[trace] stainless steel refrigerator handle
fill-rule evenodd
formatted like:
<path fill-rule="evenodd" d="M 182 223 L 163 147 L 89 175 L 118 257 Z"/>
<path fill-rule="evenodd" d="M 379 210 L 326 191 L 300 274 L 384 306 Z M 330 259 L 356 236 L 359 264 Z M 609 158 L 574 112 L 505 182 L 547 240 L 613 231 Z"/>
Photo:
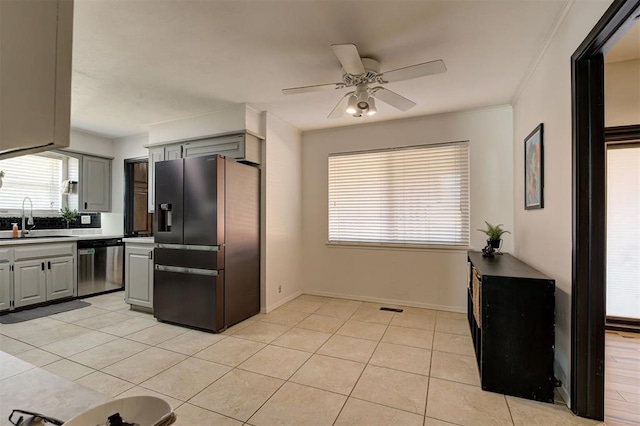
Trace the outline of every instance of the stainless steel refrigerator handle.
<path fill-rule="evenodd" d="M 167 244 L 163 243 L 159 243 L 155 246 L 158 248 L 171 249 L 187 250 L 208 251 L 220 251 L 220 246 L 194 245 Z"/>
<path fill-rule="evenodd" d="M 155 269 L 159 271 L 173 272 L 178 273 L 190 274 L 194 275 L 215 276 L 219 275 L 217 270 L 210 270 L 193 268 L 179 267 L 163 265 L 155 265 Z"/>

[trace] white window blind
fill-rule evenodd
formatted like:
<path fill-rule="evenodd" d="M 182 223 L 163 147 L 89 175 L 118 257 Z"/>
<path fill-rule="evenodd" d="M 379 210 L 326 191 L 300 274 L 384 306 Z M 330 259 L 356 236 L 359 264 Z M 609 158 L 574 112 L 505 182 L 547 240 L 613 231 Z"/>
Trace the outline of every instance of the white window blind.
<path fill-rule="evenodd" d="M 387 150 L 330 155 L 328 160 L 329 202 L 329 242 L 400 244 L 405 245 L 430 245 L 469 246 L 469 149 L 467 141 L 452 143 Z"/>
<path fill-rule="evenodd" d="M 3 185 L 0 189 L 0 211 L 21 210 L 23 201 L 27 195 L 33 202 L 33 210 L 46 211 L 58 211 L 61 207 L 62 159 L 43 155 L 28 155 L 0 161 L 0 170 L 4 171 Z M 25 209 L 30 207 L 28 200 L 25 204 Z"/>
<path fill-rule="evenodd" d="M 640 319 L 640 158 L 640 146 L 634 145 L 630 147 L 611 148 L 607 150 L 607 279 L 606 316 Z"/>
<path fill-rule="evenodd" d="M 67 179 L 68 179 L 77 183 L 79 180 L 79 159 L 72 157 L 67 157 Z M 72 210 L 78 210 L 79 198 L 77 191 L 76 193 L 67 195 L 67 206 Z M 76 192 L 77 190 L 77 184 L 76 186 Z"/>

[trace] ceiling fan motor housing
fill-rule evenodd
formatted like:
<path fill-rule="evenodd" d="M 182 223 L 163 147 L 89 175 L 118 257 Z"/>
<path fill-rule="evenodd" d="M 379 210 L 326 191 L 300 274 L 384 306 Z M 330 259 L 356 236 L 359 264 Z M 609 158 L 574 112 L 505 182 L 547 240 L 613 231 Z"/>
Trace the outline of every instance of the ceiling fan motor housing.
<path fill-rule="evenodd" d="M 352 86 L 356 86 L 360 84 L 367 83 L 372 83 L 377 82 L 378 76 L 380 73 L 380 64 L 376 60 L 369 58 L 361 58 L 365 73 L 360 75 L 352 75 L 347 73 L 343 75 L 343 81 L 347 87 Z"/>

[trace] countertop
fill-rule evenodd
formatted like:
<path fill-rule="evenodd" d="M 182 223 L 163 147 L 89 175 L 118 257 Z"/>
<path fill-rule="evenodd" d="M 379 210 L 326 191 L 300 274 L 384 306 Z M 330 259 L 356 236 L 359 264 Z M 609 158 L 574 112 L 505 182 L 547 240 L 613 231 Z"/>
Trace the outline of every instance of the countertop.
<path fill-rule="evenodd" d="M 127 237 L 122 240 L 126 243 L 150 244 L 154 244 L 154 237 Z"/>
<path fill-rule="evenodd" d="M 0 231 L 0 246 L 5 246 L 31 244 L 46 243 L 69 242 L 75 242 L 81 240 L 110 239 L 113 238 L 122 238 L 123 234 L 117 235 L 95 234 L 85 234 L 75 235 L 69 234 L 68 230 L 66 234 L 59 231 L 52 230 L 52 231 L 45 230 L 37 232 L 32 230 L 32 236 L 24 238 L 11 238 L 11 231 Z"/>

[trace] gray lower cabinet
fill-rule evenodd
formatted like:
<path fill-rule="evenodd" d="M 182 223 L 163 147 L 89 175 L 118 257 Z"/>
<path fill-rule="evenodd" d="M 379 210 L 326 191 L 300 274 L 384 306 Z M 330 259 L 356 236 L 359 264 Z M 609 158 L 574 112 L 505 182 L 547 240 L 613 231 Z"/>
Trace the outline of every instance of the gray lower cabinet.
<path fill-rule="evenodd" d="M 126 243 L 125 252 L 125 302 L 135 306 L 151 309 L 153 308 L 153 244 L 133 243 Z"/>
<path fill-rule="evenodd" d="M 0 262 L 0 311 L 8 310 L 11 306 L 12 294 L 11 295 L 12 283 L 11 266 L 9 262 Z"/>
<path fill-rule="evenodd" d="M 72 297 L 74 294 L 73 277 L 75 268 L 74 267 L 73 256 L 66 257 L 54 258 L 47 261 L 47 283 L 46 288 L 47 296 L 47 300 L 53 300 L 66 297 Z"/>
<path fill-rule="evenodd" d="M 46 302 L 46 273 L 44 267 L 44 262 L 41 260 L 29 260 L 17 262 L 14 265 L 15 302 L 14 300 L 15 307 L 25 306 L 30 304 Z"/>
<path fill-rule="evenodd" d="M 13 249 L 14 262 L 13 269 L 14 307 L 18 307 L 74 296 L 75 282 L 75 247 L 75 243 L 65 243 L 63 244 L 32 244 Z"/>

